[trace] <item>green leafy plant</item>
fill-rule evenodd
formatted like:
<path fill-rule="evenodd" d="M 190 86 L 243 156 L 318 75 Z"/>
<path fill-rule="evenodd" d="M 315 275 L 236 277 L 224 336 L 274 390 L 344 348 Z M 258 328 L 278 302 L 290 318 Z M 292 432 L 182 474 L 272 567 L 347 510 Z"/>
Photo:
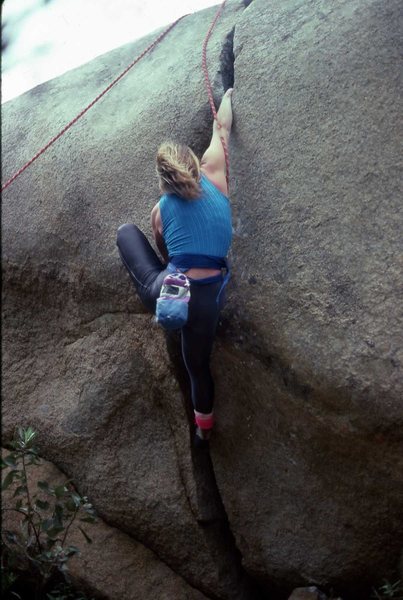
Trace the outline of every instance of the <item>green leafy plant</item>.
<path fill-rule="evenodd" d="M 377 588 L 373 588 L 372 598 L 378 600 L 385 600 L 391 598 L 395 600 L 403 600 L 403 586 L 401 580 L 392 583 L 385 579 L 384 582 L 381 586 Z"/>
<path fill-rule="evenodd" d="M 68 560 L 79 553 L 79 548 L 68 544 L 68 534 L 74 522 L 78 520 L 84 523 L 94 523 L 96 519 L 95 512 L 87 497 L 79 495 L 69 480 L 60 485 L 52 485 L 45 481 L 37 481 L 35 491 L 26 474 L 30 466 L 42 464 L 34 444 L 38 434 L 31 428 L 18 427 L 13 441 L 10 445 L 11 452 L 2 459 L 2 469 L 6 472 L 2 484 L 2 490 L 14 491 L 12 498 L 14 503 L 13 507 L 2 507 L 2 512 L 11 511 L 19 514 L 19 530 L 2 529 L 2 592 L 7 592 L 9 598 L 20 599 L 19 590 L 13 591 L 16 582 L 23 578 L 32 591 L 30 597 L 35 599 L 46 598 L 44 594 L 47 588 L 52 590 L 52 583 L 62 575 L 62 583 L 68 581 Z M 49 600 L 74 597 L 61 593 L 55 596 L 50 591 Z M 88 544 L 92 541 L 84 529 L 78 526 Z"/>

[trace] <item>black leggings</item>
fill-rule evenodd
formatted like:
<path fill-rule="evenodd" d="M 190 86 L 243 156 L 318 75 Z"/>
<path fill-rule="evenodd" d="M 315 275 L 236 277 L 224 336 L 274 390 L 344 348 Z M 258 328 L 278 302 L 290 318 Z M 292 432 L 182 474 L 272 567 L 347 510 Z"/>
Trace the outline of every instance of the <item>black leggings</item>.
<path fill-rule="evenodd" d="M 220 295 L 220 303 L 216 301 L 222 285 L 222 280 L 217 282 L 204 284 L 197 280 L 191 279 L 191 297 L 189 305 L 189 317 L 186 326 L 182 328 L 181 333 L 182 354 L 191 383 L 192 402 L 195 410 L 202 413 L 211 413 L 213 409 L 214 391 L 214 385 L 209 365 L 219 314 L 224 302 L 224 291 Z M 132 279 L 138 294 L 143 303 L 151 312 L 155 312 L 156 303 L 164 277 L 168 274 L 167 267 L 163 265 L 143 233 L 134 224 L 124 224 L 118 229 L 117 242 L 121 258 Z"/>

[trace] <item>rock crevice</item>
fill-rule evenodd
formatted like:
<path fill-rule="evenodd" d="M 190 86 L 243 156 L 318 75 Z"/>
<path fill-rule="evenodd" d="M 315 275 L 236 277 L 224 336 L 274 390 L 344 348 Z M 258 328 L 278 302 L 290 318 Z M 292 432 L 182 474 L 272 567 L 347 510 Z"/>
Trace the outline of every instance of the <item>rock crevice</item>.
<path fill-rule="evenodd" d="M 167 348 L 176 377 L 183 395 L 184 408 L 187 414 L 189 427 L 189 449 L 192 460 L 192 478 L 190 484 L 193 489 L 186 491 L 193 515 L 203 530 L 211 545 L 212 551 L 225 568 L 228 580 L 227 591 L 229 599 L 258 600 L 265 598 L 257 583 L 244 571 L 242 564 L 242 557 L 236 545 L 235 539 L 231 531 L 228 519 L 216 481 L 213 464 L 208 448 L 194 448 L 194 418 L 188 377 L 181 354 L 180 339 L 175 335 L 171 334 L 166 336 Z M 189 478 L 184 475 L 182 481 L 186 490 L 189 484 Z M 177 458 L 181 463 L 181 457 Z"/>
<path fill-rule="evenodd" d="M 221 75 L 222 87 L 225 92 L 229 88 L 234 88 L 235 74 L 234 66 L 235 60 L 233 48 L 234 46 L 235 25 L 225 38 L 219 60 L 220 66 L 218 75 Z"/>

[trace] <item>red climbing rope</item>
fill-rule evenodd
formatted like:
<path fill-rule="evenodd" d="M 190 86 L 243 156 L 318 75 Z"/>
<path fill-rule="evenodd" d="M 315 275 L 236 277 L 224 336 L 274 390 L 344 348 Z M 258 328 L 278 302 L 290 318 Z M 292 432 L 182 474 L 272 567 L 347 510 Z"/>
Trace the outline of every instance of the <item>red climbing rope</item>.
<path fill-rule="evenodd" d="M 187 15 L 184 15 L 175 21 L 158 36 L 132 63 L 101 92 L 98 96 L 73 119 L 55 136 L 43 147 L 22 167 L 2 186 L 1 191 L 3 191 L 12 183 L 36 160 L 68 130 L 114 86 L 119 80 L 123 78 L 132 67 L 138 62 L 160 42 L 170 30 L 174 28 L 177 23 Z M 227 1 L 224 0 L 217 13 L 209 29 L 203 44 L 202 55 L 202 66 L 204 74 L 210 106 L 215 120 L 220 129 L 221 125 L 218 121 L 207 67 L 207 46 L 215 25 Z M 224 151 L 226 167 L 226 173 L 227 187 L 229 187 L 229 155 L 227 146 L 223 137 L 220 136 Z"/>
<path fill-rule="evenodd" d="M 134 61 L 110 84 L 85 108 L 73 119 L 54 137 L 42 148 L 21 168 L 2 186 L 1 191 L 3 191 L 37 159 L 71 127 L 99 100 L 122 78 L 126 75 L 127 72 L 149 52 L 161 41 L 170 30 L 174 28 L 177 23 L 187 15 L 184 15 L 175 21 L 158 36 Z"/>
<path fill-rule="evenodd" d="M 204 74 L 208 97 L 213 116 L 217 124 L 218 128 L 221 128 L 221 124 L 219 123 L 213 98 L 212 87 L 209 78 L 207 64 L 207 46 L 213 30 L 217 21 L 219 18 L 223 10 L 227 0 L 224 0 L 218 10 L 204 40 L 202 52 L 202 67 Z M 227 189 L 229 189 L 229 152 L 224 137 L 220 136 L 225 156 Z"/>

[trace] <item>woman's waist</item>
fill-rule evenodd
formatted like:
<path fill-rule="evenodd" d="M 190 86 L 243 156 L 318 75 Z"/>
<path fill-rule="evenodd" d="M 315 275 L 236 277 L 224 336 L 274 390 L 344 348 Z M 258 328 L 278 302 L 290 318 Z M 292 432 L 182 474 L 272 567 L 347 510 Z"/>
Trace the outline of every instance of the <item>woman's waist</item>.
<path fill-rule="evenodd" d="M 169 263 L 182 272 L 193 270 L 195 273 L 203 271 L 209 271 L 208 275 L 212 275 L 211 271 L 215 271 L 215 274 L 219 273 L 223 268 L 227 269 L 228 267 L 227 259 L 223 257 L 209 255 L 195 254 L 179 254 L 169 257 Z"/>
<path fill-rule="evenodd" d="M 221 275 L 222 271 L 218 269 L 204 268 L 190 268 L 189 270 L 185 271 L 183 271 L 185 275 L 191 279 L 201 279 L 211 277 L 218 275 Z"/>
<path fill-rule="evenodd" d="M 182 254 L 170 257 L 168 267 L 171 272 L 179 271 L 187 275 L 193 282 L 203 284 L 214 283 L 220 280 L 227 282 L 229 278 L 229 267 L 227 259 L 222 257 L 203 255 Z"/>

